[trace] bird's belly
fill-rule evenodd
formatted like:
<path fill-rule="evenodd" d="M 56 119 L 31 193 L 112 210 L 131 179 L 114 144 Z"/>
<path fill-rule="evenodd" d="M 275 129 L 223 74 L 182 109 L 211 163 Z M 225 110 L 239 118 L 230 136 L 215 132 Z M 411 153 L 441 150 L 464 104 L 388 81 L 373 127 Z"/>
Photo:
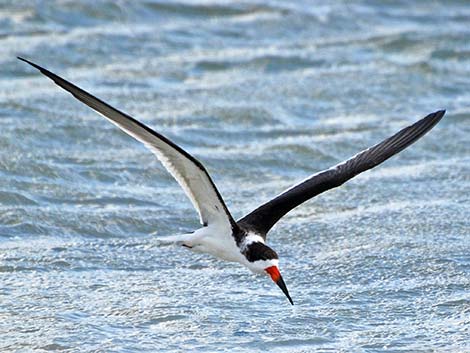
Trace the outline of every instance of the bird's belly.
<path fill-rule="evenodd" d="M 192 246 L 191 250 L 195 251 L 209 254 L 215 257 L 226 261 L 233 262 L 242 262 L 242 255 L 239 249 L 233 240 L 223 241 L 219 239 L 215 239 L 211 237 L 206 237 L 201 239 L 195 244 Z"/>

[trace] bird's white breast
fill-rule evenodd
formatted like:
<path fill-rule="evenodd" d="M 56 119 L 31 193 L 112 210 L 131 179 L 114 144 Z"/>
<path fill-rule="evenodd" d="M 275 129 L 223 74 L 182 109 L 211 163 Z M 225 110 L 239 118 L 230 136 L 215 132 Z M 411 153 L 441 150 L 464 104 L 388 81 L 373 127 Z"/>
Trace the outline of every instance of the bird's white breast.
<path fill-rule="evenodd" d="M 199 252 L 207 253 L 215 257 L 226 261 L 243 263 L 244 256 L 241 254 L 240 249 L 237 245 L 230 229 L 223 227 L 211 225 L 200 229 L 195 232 L 192 241 L 192 248 L 191 250 Z"/>

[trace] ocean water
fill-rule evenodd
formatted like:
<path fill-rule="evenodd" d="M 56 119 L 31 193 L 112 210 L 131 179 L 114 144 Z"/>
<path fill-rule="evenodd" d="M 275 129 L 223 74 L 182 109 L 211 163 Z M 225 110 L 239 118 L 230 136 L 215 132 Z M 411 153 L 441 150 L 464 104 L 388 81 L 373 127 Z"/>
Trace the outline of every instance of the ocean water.
<path fill-rule="evenodd" d="M 78 1 L 2 0 L 0 10 L 0 352 L 438 352 L 470 352 L 470 6 L 468 1 L 246 1 L 212 0 Z M 158 237 L 197 229 L 198 217 L 180 188 L 149 151 L 15 57 L 19 54 L 54 71 L 137 118 L 184 147 L 206 165 L 234 217 L 240 217 L 289 186 L 362 150 L 435 110 L 448 109 L 445 118 L 419 142 L 377 168 L 302 205 L 283 219 L 271 232 L 267 241 L 281 256 L 281 271 L 296 305 L 291 307 L 279 289 L 265 277 L 256 277 L 237 264 L 223 262 L 179 247 L 159 245 Z"/>

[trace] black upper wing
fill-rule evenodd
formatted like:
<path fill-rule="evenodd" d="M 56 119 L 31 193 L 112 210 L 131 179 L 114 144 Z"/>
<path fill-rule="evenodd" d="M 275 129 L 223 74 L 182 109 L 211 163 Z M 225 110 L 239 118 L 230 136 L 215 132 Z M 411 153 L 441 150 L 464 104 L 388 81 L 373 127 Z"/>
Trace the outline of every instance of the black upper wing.
<path fill-rule="evenodd" d="M 360 173 L 372 168 L 383 162 L 395 154 L 401 151 L 416 141 L 436 125 L 445 114 L 445 110 L 441 110 L 430 114 L 412 125 L 405 128 L 394 135 L 375 145 L 357 154 L 351 158 L 329 169 L 317 173 L 288 189 L 275 198 L 262 205 L 238 221 L 239 225 L 255 230 L 265 237 L 267 233 L 279 219 L 294 208 L 313 197 L 325 191 L 339 186 Z"/>

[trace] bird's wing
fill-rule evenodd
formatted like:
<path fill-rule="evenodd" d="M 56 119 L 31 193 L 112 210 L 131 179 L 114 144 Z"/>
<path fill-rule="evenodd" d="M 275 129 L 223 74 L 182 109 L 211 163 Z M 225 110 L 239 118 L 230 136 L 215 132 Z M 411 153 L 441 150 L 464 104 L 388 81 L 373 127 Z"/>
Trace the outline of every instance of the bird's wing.
<path fill-rule="evenodd" d="M 416 141 L 436 125 L 445 114 L 445 110 L 440 110 L 427 116 L 415 123 L 403 129 L 394 135 L 375 145 L 357 154 L 351 158 L 329 169 L 322 171 L 311 176 L 281 193 L 280 195 L 262 205 L 238 221 L 239 225 L 255 230 L 264 237 L 277 221 L 278 221 L 288 212 L 309 199 L 323 192 L 341 185 L 350 179 L 359 174 L 378 165 L 397 153 L 401 151 Z"/>
<path fill-rule="evenodd" d="M 231 227 L 236 225 L 215 185 L 203 165 L 195 158 L 171 141 L 130 116 L 120 111 L 53 73 L 23 58 L 18 58 L 31 65 L 75 97 L 102 115 L 125 132 L 142 143 L 153 152 L 184 190 L 199 214 L 201 223 L 207 225 L 214 223 L 227 225 Z"/>

